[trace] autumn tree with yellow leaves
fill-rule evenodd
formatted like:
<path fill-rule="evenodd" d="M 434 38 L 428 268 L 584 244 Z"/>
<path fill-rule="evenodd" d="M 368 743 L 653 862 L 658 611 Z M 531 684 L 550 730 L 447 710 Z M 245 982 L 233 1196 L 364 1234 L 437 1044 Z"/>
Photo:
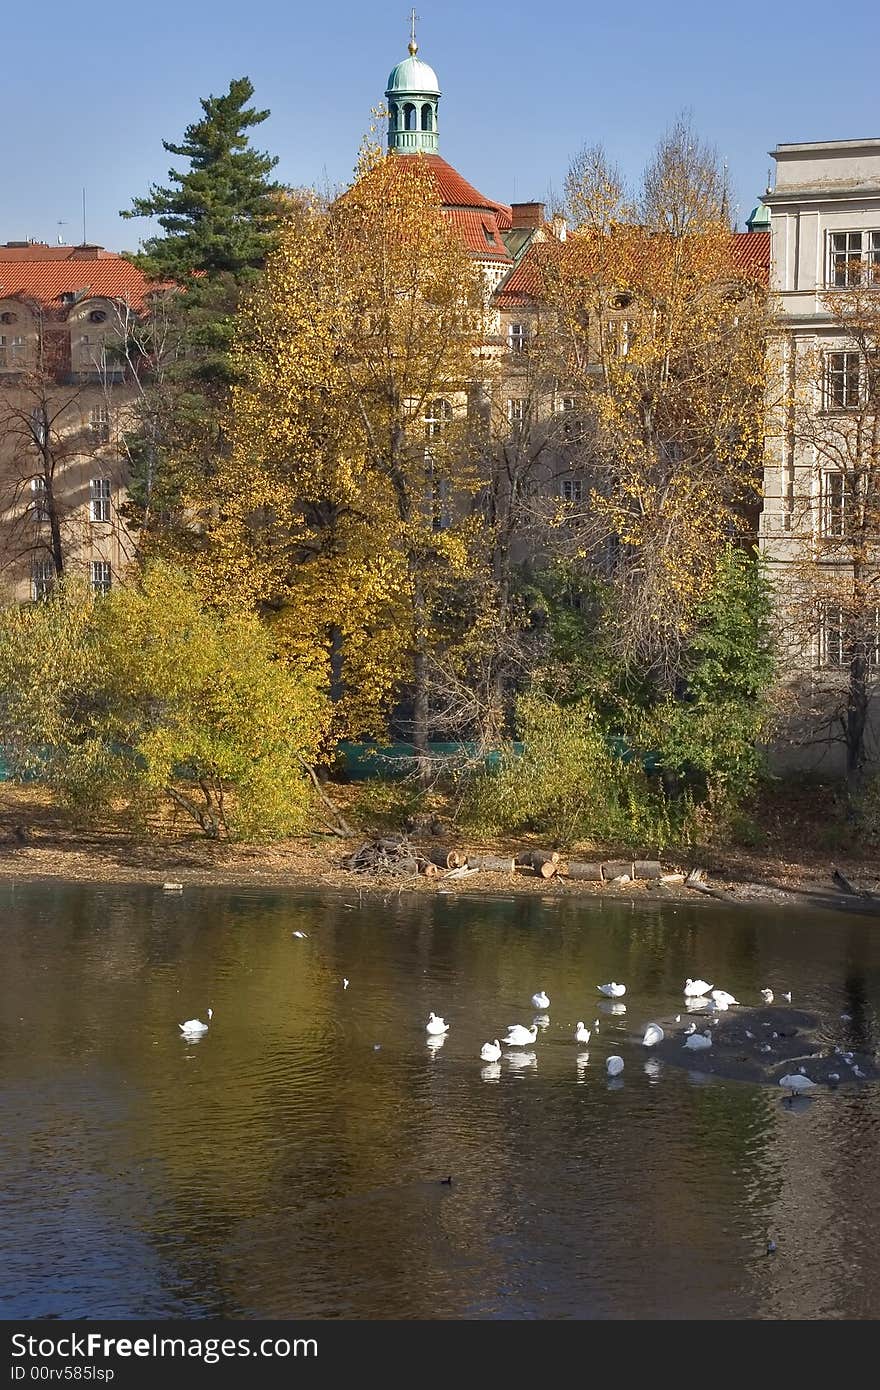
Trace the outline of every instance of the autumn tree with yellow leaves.
<path fill-rule="evenodd" d="M 619 177 L 599 149 L 585 151 L 573 164 L 566 191 L 576 225 L 557 255 L 542 260 L 546 294 L 559 319 L 559 376 L 577 402 L 582 425 L 582 463 L 589 479 L 589 524 L 582 533 L 582 559 L 609 577 L 613 593 L 613 646 L 622 663 L 649 678 L 658 690 L 675 690 L 696 611 L 710 589 L 719 550 L 727 540 L 749 534 L 760 491 L 765 384 L 765 296 L 736 269 L 733 238 L 725 212 L 725 185 L 717 159 L 680 120 L 659 146 L 636 199 L 629 200 Z"/>
<path fill-rule="evenodd" d="M 221 465 L 217 494 L 224 500 L 207 563 L 219 590 L 272 612 L 288 650 L 310 653 L 323 668 L 336 705 L 338 733 L 380 732 L 395 701 L 408 696 L 410 736 L 424 767 L 429 727 L 428 660 L 433 649 L 449 640 L 456 623 L 444 596 L 470 572 L 473 526 L 461 501 L 481 483 L 468 449 L 468 392 L 484 335 L 485 300 L 479 271 L 449 230 L 433 180 L 420 158 L 379 157 L 365 156 L 356 181 L 325 210 L 318 209 L 283 236 L 261 286 L 243 310 L 236 350 L 244 381 L 233 390 L 230 414 L 231 457 Z"/>

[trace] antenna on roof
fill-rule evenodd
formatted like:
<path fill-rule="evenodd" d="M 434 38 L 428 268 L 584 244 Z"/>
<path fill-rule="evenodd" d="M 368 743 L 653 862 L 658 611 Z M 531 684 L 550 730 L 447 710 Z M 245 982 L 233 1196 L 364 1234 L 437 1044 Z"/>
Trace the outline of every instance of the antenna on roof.
<path fill-rule="evenodd" d="M 65 245 L 63 233 L 60 230 L 57 237 L 57 245 Z M 67 225 L 67 221 L 62 219 L 58 219 L 57 224 L 60 228 Z"/>
<path fill-rule="evenodd" d="M 82 187 L 82 244 L 85 245 L 87 240 L 86 231 L 86 188 Z"/>

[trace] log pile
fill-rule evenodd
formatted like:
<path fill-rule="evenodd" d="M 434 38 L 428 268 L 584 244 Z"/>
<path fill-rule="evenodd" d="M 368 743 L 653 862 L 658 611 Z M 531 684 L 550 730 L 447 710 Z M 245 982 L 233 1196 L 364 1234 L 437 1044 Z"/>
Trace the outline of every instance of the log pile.
<path fill-rule="evenodd" d="M 425 855 L 403 834 L 396 834 L 364 842 L 359 849 L 342 860 L 342 867 L 354 873 L 384 877 L 407 878 L 423 874 L 430 877 L 437 875 L 439 871 L 438 865 Z"/>
<path fill-rule="evenodd" d="M 606 882 L 657 881 L 663 876 L 660 862 L 647 860 L 590 862 L 564 861 L 557 851 L 532 850 L 515 855 L 502 855 L 478 852 L 465 853 L 440 847 L 421 849 L 405 834 L 394 834 L 364 842 L 357 851 L 342 860 L 342 867 L 355 873 L 398 878 L 451 876 L 464 877 L 474 873 L 526 874 L 547 880 L 557 878 L 600 883 Z"/>

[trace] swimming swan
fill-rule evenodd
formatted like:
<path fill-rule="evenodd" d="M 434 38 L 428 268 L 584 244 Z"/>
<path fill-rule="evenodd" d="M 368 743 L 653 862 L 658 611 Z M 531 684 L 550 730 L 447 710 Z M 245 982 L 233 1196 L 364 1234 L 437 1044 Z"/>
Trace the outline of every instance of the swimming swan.
<path fill-rule="evenodd" d="M 546 1010 L 550 1005 L 550 999 L 543 990 L 533 994 L 531 1001 L 532 1005 L 537 1009 L 542 1010 Z"/>
<path fill-rule="evenodd" d="M 624 1061 L 620 1056 L 614 1055 L 608 1057 L 606 1063 L 606 1070 L 609 1075 L 613 1077 L 619 1075 L 624 1069 Z"/>
<path fill-rule="evenodd" d="M 693 980 L 689 978 L 685 982 L 684 993 L 685 997 L 689 997 L 708 996 L 712 990 L 713 986 L 701 979 Z"/>
<path fill-rule="evenodd" d="M 626 991 L 626 986 L 612 981 L 612 982 L 596 986 L 599 992 L 607 997 L 614 998 L 618 998 L 624 995 Z"/>
<path fill-rule="evenodd" d="M 426 1027 L 426 1031 L 431 1035 L 437 1035 L 444 1034 L 448 1031 L 449 1026 L 442 1017 L 437 1016 L 431 1011 Z"/>
<path fill-rule="evenodd" d="M 508 1046 L 524 1046 L 532 1044 L 536 1041 L 538 1029 L 536 1024 L 531 1030 L 519 1024 L 509 1026 L 507 1035 L 503 1042 Z"/>
<path fill-rule="evenodd" d="M 643 1045 L 647 1047 L 654 1046 L 663 1040 L 665 1036 L 664 1029 L 660 1026 L 654 1023 L 647 1025 L 643 1039 Z"/>
<path fill-rule="evenodd" d="M 204 1023 L 196 1018 L 188 1020 L 178 1025 L 185 1036 L 197 1036 L 207 1031 L 208 1027 L 213 1015 L 212 1009 L 208 1008 L 207 1013 L 208 1023 Z"/>
<path fill-rule="evenodd" d="M 482 1047 L 480 1054 L 481 1060 L 490 1063 L 497 1062 L 501 1055 L 501 1047 L 497 1038 L 494 1043 L 486 1042 Z"/>
<path fill-rule="evenodd" d="M 591 1030 L 587 1029 L 583 1021 L 579 1021 L 576 1028 L 575 1037 L 577 1042 L 586 1044 L 590 1042 Z"/>
<path fill-rule="evenodd" d="M 702 1034 L 695 1032 L 688 1036 L 683 1047 L 694 1050 L 706 1049 L 712 1047 L 712 1038 L 708 1033 Z"/>
<path fill-rule="evenodd" d="M 737 1005 L 739 1002 L 727 991 L 716 989 L 711 990 L 711 998 L 718 1007 L 723 1008 L 727 1008 L 732 1005 Z"/>

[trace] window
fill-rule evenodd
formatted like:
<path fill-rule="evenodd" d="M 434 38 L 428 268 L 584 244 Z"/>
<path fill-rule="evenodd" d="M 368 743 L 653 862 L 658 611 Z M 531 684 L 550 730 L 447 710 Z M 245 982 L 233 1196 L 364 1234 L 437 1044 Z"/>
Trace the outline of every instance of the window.
<path fill-rule="evenodd" d="M 109 522 L 111 518 L 111 482 L 106 479 L 91 479 L 90 484 L 90 521 L 95 522 Z"/>
<path fill-rule="evenodd" d="M 25 338 L 21 335 L 0 335 L 0 367 L 14 367 L 18 365 L 24 355 L 25 345 Z"/>
<path fill-rule="evenodd" d="M 880 230 L 862 231 L 832 232 L 828 234 L 828 263 L 826 282 L 828 286 L 841 288 L 880 281 Z"/>
<path fill-rule="evenodd" d="M 827 353 L 825 359 L 824 406 L 826 410 L 842 410 L 858 408 L 860 401 L 859 379 L 860 357 L 859 352 L 840 351 Z"/>
<path fill-rule="evenodd" d="M 854 649 L 853 616 L 840 606 L 825 605 L 821 615 L 819 657 L 821 666 L 840 669 L 849 666 L 853 658 Z M 869 666 L 875 668 L 880 664 L 880 608 L 876 607 L 866 614 L 864 638 L 866 659 Z"/>
<path fill-rule="evenodd" d="M 487 223 L 483 222 L 481 223 L 485 240 L 488 246 L 497 249 L 497 244 L 494 231 Z"/>
<path fill-rule="evenodd" d="M 821 532 L 828 537 L 842 537 L 845 533 L 845 476 L 840 470 L 823 473 L 821 483 Z"/>
<path fill-rule="evenodd" d="M 511 353 L 520 353 L 524 352 L 527 346 L 529 337 L 529 330 L 528 325 L 521 323 L 511 323 L 508 327 L 508 346 Z"/>
<path fill-rule="evenodd" d="M 396 103 L 390 103 L 389 108 L 389 125 L 392 130 L 396 130 L 398 127 L 398 120 L 399 118 L 398 107 Z"/>
<path fill-rule="evenodd" d="M 526 417 L 526 399 L 520 399 L 510 398 L 507 403 L 508 407 L 508 421 L 513 429 L 521 429 L 525 423 Z"/>
<path fill-rule="evenodd" d="M 612 319 L 605 326 L 606 343 L 609 351 L 614 355 L 621 358 L 627 356 L 634 337 L 632 326 L 629 320 L 622 319 Z"/>
<path fill-rule="evenodd" d="M 430 104 L 426 103 L 422 106 L 421 117 L 421 127 L 423 131 L 432 131 L 432 112 Z"/>
<path fill-rule="evenodd" d="M 111 587 L 111 564 L 106 561 L 91 561 L 91 587 L 96 594 L 105 594 L 109 592 Z"/>
<path fill-rule="evenodd" d="M 406 103 L 403 108 L 404 120 L 404 128 L 408 131 L 414 131 L 416 128 L 416 107 L 411 103 Z"/>
<path fill-rule="evenodd" d="M 582 504 L 585 496 L 584 480 L 579 478 L 565 478 L 560 481 L 560 497 L 565 502 L 575 504 Z"/>
<path fill-rule="evenodd" d="M 89 420 L 89 430 L 96 443 L 107 443 L 110 438 L 110 411 L 108 406 L 96 406 L 91 408 Z"/>
<path fill-rule="evenodd" d="M 48 433 L 46 411 L 41 407 L 34 406 L 31 412 L 31 435 L 37 448 L 42 450 L 46 444 Z"/>
<path fill-rule="evenodd" d="M 35 520 L 39 523 L 47 520 L 49 515 L 47 489 L 45 477 L 40 474 L 31 479 L 30 485 L 31 495 L 31 511 Z"/>
<path fill-rule="evenodd" d="M 453 413 L 450 403 L 442 399 L 436 399 L 428 402 L 424 417 L 425 436 L 426 440 L 437 438 L 443 433 L 452 419 Z"/>
<path fill-rule="evenodd" d="M 31 572 L 31 596 L 34 601 L 45 599 L 48 595 L 55 577 L 55 568 L 51 559 L 33 560 Z"/>

